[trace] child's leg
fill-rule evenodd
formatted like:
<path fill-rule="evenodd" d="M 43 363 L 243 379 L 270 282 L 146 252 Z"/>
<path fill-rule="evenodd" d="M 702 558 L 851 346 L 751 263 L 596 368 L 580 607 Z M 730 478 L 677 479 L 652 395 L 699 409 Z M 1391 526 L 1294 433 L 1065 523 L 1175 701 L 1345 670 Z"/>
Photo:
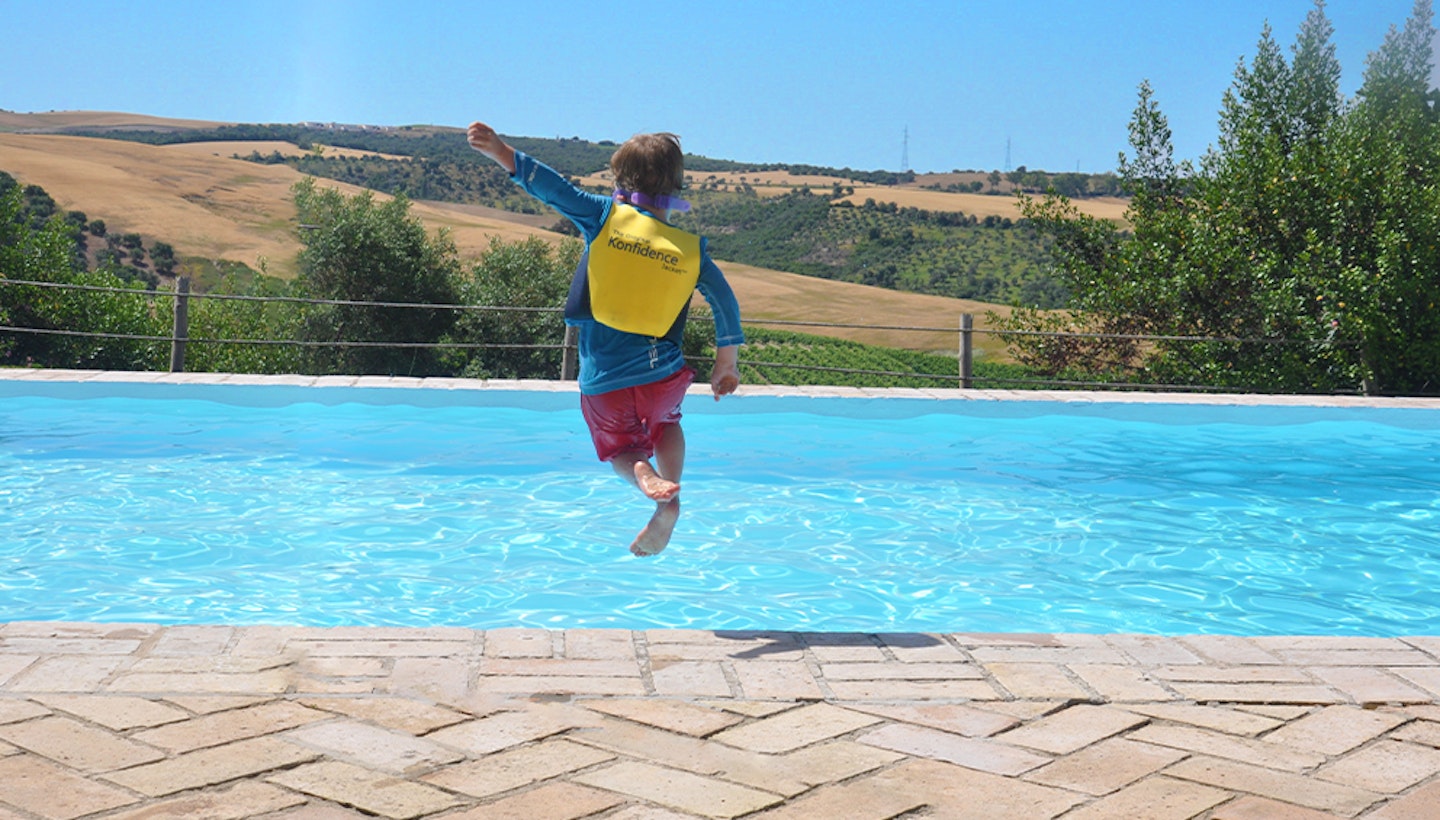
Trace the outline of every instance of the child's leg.
<path fill-rule="evenodd" d="M 680 513 L 679 480 L 683 471 L 685 452 L 685 439 L 680 424 L 676 422 L 663 427 L 655 449 L 655 460 L 658 470 L 652 468 L 648 460 L 637 461 L 633 467 L 636 485 L 644 491 L 647 485 L 653 487 L 671 485 L 675 490 L 662 497 L 646 494 L 657 502 L 657 507 L 646 527 L 639 533 L 631 546 L 631 552 L 638 556 L 655 555 L 666 547 L 672 535 Z M 649 480 L 652 475 L 656 481 Z"/>

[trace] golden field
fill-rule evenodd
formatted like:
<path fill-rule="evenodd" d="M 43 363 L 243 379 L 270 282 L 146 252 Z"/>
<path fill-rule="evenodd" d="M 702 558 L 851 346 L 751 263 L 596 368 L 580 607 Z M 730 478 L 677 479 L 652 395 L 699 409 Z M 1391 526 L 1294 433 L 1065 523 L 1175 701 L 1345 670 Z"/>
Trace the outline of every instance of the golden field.
<path fill-rule="evenodd" d="M 295 274 L 298 242 L 290 188 L 302 176 L 288 166 L 254 164 L 231 156 L 280 149 L 278 144 L 197 143 L 171 146 L 153 146 L 116 140 L 0 132 L 0 167 L 23 183 L 42 186 L 64 210 L 78 210 L 105 221 L 110 232 L 133 233 L 172 244 L 178 258 L 236 261 L 287 279 Z M 986 310 L 1009 313 L 1004 306 L 842 283 L 720 261 L 749 321 L 770 320 L 956 329 L 961 313 L 972 312 L 983 329 Z M 465 260 L 474 259 L 496 237 L 512 240 L 534 235 L 557 243 L 564 238 L 544 228 L 559 217 L 512 214 L 491 208 L 417 201 L 411 211 L 432 229 L 447 229 Z M 901 348 L 954 353 L 957 341 L 955 332 L 794 327 L 788 329 Z M 1002 348 L 984 334 L 975 337 L 982 354 L 1002 358 Z M 316 182 L 353 195 L 362 189 L 321 178 Z M 0 111 L 0 129 L 17 129 L 14 120 L 16 116 Z"/>

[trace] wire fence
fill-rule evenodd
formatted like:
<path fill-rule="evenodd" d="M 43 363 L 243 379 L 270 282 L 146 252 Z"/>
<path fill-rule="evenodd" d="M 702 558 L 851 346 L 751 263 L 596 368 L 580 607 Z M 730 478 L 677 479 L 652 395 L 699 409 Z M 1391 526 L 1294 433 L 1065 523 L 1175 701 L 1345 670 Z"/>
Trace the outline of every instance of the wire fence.
<path fill-rule="evenodd" d="M 0 286 L 117 294 L 172 301 L 171 334 L 157 335 L 0 324 L 0 340 L 7 334 L 97 339 L 170 345 L 170 371 L 184 371 L 187 345 L 228 345 L 266 347 L 420 350 L 512 350 L 559 351 L 563 354 L 558 379 L 573 380 L 576 374 L 576 329 L 568 326 L 554 342 L 423 342 L 353 339 L 285 339 L 189 336 L 188 302 L 203 300 L 319 306 L 396 309 L 563 316 L 562 308 L 506 305 L 448 304 L 190 292 L 188 277 L 178 277 L 174 290 L 132 288 L 0 278 Z M 956 334 L 954 370 L 942 373 L 770 361 L 742 355 L 740 365 L 762 372 L 783 371 L 912 380 L 970 388 L 1004 386 L 1038 389 L 1093 389 L 1189 392 L 1246 392 L 1245 388 L 1212 385 L 1090 380 L 1039 375 L 975 374 L 975 336 L 988 335 L 1003 339 L 1038 338 L 1147 343 L 1207 343 L 1317 346 L 1317 341 L 1262 337 L 1222 337 L 976 328 L 972 314 L 960 314 L 957 326 L 943 327 L 888 324 L 884 325 L 773 319 L 747 320 L 744 325 L 834 331 L 883 331 L 922 334 Z M 1333 347 L 1355 346 L 1358 342 L 1339 340 L 1324 343 Z M 1367 392 L 1362 384 L 1353 389 L 1327 393 L 1357 394 Z M 706 314 L 691 314 L 691 321 L 714 321 Z M 697 362 L 713 361 L 702 357 L 690 357 Z"/>

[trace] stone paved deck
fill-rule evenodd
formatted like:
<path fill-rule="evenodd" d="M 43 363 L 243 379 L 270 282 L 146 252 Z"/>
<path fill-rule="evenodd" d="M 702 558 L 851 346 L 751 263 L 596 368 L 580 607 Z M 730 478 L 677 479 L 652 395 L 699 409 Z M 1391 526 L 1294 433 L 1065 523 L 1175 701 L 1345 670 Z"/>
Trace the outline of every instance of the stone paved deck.
<path fill-rule="evenodd" d="M 0 625 L 0 820 L 44 818 L 337 820 L 366 817 L 669 820 L 688 818 L 1155 818 L 1376 818 L 1403 820 L 1440 818 L 1440 637 L 1378 638 L 971 634 L 732 633 L 609 630 L 305 628 L 15 622 Z M 98 373 L 0 370 L 0 379 L 418 386 L 421 380 Z M 883 393 L 944 399 L 1183 400 L 1173 396 L 933 390 Z M 1436 400 L 1205 396 L 1195 402 L 1440 407 Z M 444 390 L 477 388 L 460 380 L 426 380 Z M 881 395 L 877 392 L 821 389 L 806 395 Z M 540 381 L 509 387 L 567 389 Z"/>
<path fill-rule="evenodd" d="M 346 818 L 666 818 L 1228 818 L 1434 818 L 1440 815 L 1440 637 L 1388 638 L 1169 637 L 1118 635 L 746 633 L 616 630 L 305 628 L 15 622 L 0 626 L 0 818 L 249 818 L 323 820 Z"/>

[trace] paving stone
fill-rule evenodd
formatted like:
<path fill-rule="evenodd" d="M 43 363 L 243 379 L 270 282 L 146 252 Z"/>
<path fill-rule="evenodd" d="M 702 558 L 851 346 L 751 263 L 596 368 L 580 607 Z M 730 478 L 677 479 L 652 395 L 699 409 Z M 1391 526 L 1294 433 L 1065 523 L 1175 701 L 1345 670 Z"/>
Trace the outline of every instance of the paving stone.
<path fill-rule="evenodd" d="M 882 645 L 898 660 L 903 663 L 920 663 L 924 662 L 947 663 L 955 662 L 974 663 L 974 659 L 965 652 L 945 640 L 944 636 L 919 633 L 884 633 L 876 636 Z"/>
<path fill-rule="evenodd" d="M 744 697 L 754 699 L 821 699 L 823 694 L 805 663 L 788 663 L 772 661 L 734 661 L 733 668 Z"/>
<path fill-rule="evenodd" d="M 478 669 L 482 676 L 584 677 L 640 677 L 640 668 L 635 662 L 623 660 L 577 660 L 561 658 L 486 658 L 479 661 Z"/>
<path fill-rule="evenodd" d="M 879 787 L 892 789 L 925 800 L 930 816 L 941 818 L 1055 818 L 1084 800 L 1075 793 L 932 760 L 908 760 L 872 776 Z"/>
<path fill-rule="evenodd" d="M 1246 684 L 1199 683 L 1175 682 L 1170 686 L 1187 700 L 1204 703 L 1316 704 L 1330 704 L 1346 702 L 1347 698 L 1331 687 L 1321 685 L 1252 683 Z"/>
<path fill-rule="evenodd" d="M 733 645 L 691 644 L 681 643 L 651 644 L 648 648 L 648 656 L 651 661 L 747 661 L 783 663 L 804 663 L 806 649 L 798 644 L 785 644 L 774 646 L 769 644 Z"/>
<path fill-rule="evenodd" d="M 0 725 L 32 719 L 50 714 L 49 710 L 33 702 L 16 698 L 0 698 Z"/>
<path fill-rule="evenodd" d="M 1288 724 L 1265 736 L 1266 741 L 1330 756 L 1340 755 L 1388 732 L 1406 722 L 1406 718 L 1395 714 L 1366 710 L 1345 706 L 1338 706 L 1324 709 Z"/>
<path fill-rule="evenodd" d="M 1205 659 L 1227 665 L 1274 665 L 1283 663 L 1280 659 L 1249 639 L 1237 636 L 1208 635 L 1204 636 L 1185 636 L 1177 639 L 1184 645 L 1200 654 Z"/>
<path fill-rule="evenodd" d="M 592 816 L 623 803 L 624 799 L 613 793 L 562 782 L 547 785 L 491 803 L 471 811 L 446 816 L 446 820 L 573 820 Z"/>
<path fill-rule="evenodd" d="M 1392 736 L 1396 739 L 1406 741 L 1440 749 L 1440 723 L 1427 720 L 1421 720 L 1402 727 L 1394 732 Z"/>
<path fill-rule="evenodd" d="M 534 677 L 530 676 L 483 676 L 476 683 L 477 691 L 501 694 L 529 695 L 540 694 L 598 695 L 639 696 L 647 694 L 643 680 L 639 677 L 561 676 Z"/>
<path fill-rule="evenodd" d="M 396 658 L 391 673 L 383 688 L 390 693 L 404 695 L 420 695 L 435 701 L 450 702 L 465 698 L 470 692 L 471 667 L 467 659 L 441 658 Z"/>
<path fill-rule="evenodd" d="M 128 696 L 76 695 L 57 695 L 37 695 L 36 700 L 50 707 L 117 731 L 156 726 L 188 719 L 190 715 L 184 710 L 160 701 Z"/>
<path fill-rule="evenodd" d="M 353 678 L 380 677 L 390 673 L 388 659 L 368 657 L 307 657 L 298 661 L 297 667 L 303 675 L 325 678 Z"/>
<path fill-rule="evenodd" d="M 712 661 L 668 661 L 658 660 L 651 663 L 651 680 L 657 694 L 667 696 L 725 697 L 734 694 L 720 662 Z"/>
<path fill-rule="evenodd" d="M 997 739 L 1003 742 L 1056 754 L 1065 754 L 1147 723 L 1149 718 L 1116 708 L 1081 704 L 1066 709 L 999 735 Z"/>
<path fill-rule="evenodd" d="M 224 782 L 298 764 L 319 757 L 315 753 L 271 737 L 261 737 L 188 753 L 177 757 L 105 775 L 106 779 L 152 797 L 164 796 L 187 790 Z"/>
<path fill-rule="evenodd" d="M 1281 721 L 1291 721 L 1324 707 L 1306 706 L 1293 706 L 1269 704 L 1239 704 L 1234 707 L 1236 711 L 1269 717 Z"/>
<path fill-rule="evenodd" d="M 1346 667 L 1323 667 L 1309 669 L 1311 674 L 1343 693 L 1356 702 L 1362 704 L 1408 703 L 1427 703 L 1433 699 L 1430 693 L 1407 683 L 1383 669 Z"/>
<path fill-rule="evenodd" d="M 912 792 L 895 789 L 892 784 L 871 778 L 862 778 L 848 783 L 817 789 L 812 793 L 779 807 L 755 815 L 756 820 L 814 820 L 818 818 L 843 818 L 847 820 L 888 820 L 927 806 L 924 798 Z"/>
<path fill-rule="evenodd" d="M 443 727 L 453 725 L 469 719 L 465 714 L 412 699 L 392 697 L 357 698 L 349 697 L 329 698 L 309 698 L 299 701 L 302 705 L 315 709 L 341 714 L 414 735 L 422 735 Z"/>
<path fill-rule="evenodd" d="M 1414 636 L 1400 639 L 1405 643 L 1426 652 L 1438 660 L 1440 660 L 1440 636 Z"/>
<path fill-rule="evenodd" d="M 48 820 L 66 820 L 138 803 L 134 795 L 111 786 L 91 781 L 48 762 L 27 754 L 0 758 L 0 799 L 17 808 Z"/>
<path fill-rule="evenodd" d="M 129 659 L 121 656 L 55 656 L 41 659 L 14 676 L 7 685 L 10 691 L 27 693 L 66 692 L 87 693 L 95 691 Z"/>
<path fill-rule="evenodd" d="M 107 820 L 228 820 L 244 820 L 302 805 L 306 802 L 305 798 L 292 792 L 262 783 L 243 781 L 231 787 L 168 800 L 145 807 L 109 816 Z"/>
<path fill-rule="evenodd" d="M 1149 671 L 1154 677 L 1168 681 L 1199 682 L 1233 684 L 1260 683 L 1282 683 L 1309 684 L 1314 682 L 1310 675 L 1301 670 L 1285 666 L 1255 666 L 1233 667 L 1195 666 L 1162 666 Z"/>
<path fill-rule="evenodd" d="M 702 704 L 734 713 L 756 718 L 763 717 L 796 707 L 796 702 L 775 701 L 722 700 L 701 701 Z"/>
<path fill-rule="evenodd" d="M 411 782 L 338 761 L 321 761 L 270 776 L 270 782 L 367 812 L 396 820 L 406 820 L 442 811 L 461 805 L 460 801 L 443 791 L 426 785 Z"/>
<path fill-rule="evenodd" d="M 1072 753 L 1025 775 L 1028 781 L 1098 796 L 1108 794 L 1161 770 L 1185 757 L 1187 752 L 1175 749 L 1137 742 L 1122 738 L 1112 738 Z"/>
<path fill-rule="evenodd" d="M 892 723 L 860 736 L 859 742 L 898 752 L 1002 775 L 1018 775 L 1051 762 L 1052 758 L 990 740 L 967 738 L 923 727 Z"/>
<path fill-rule="evenodd" d="M 805 633 L 802 638 L 810 653 L 820 663 L 881 663 L 889 661 L 889 657 L 881 647 L 877 638 L 869 635 L 857 635 L 850 633 Z"/>
<path fill-rule="evenodd" d="M 998 700 L 1003 696 L 989 681 L 982 680 L 903 681 L 882 680 L 878 681 L 827 681 L 826 685 L 837 701 L 933 701 L 937 700 L 954 701 L 958 700 L 977 701 Z"/>
<path fill-rule="evenodd" d="M 1440 700 L 1440 666 L 1434 667 L 1400 667 L 1387 669 L 1390 673 L 1430 693 L 1435 699 Z M 3 673 L 0 673 L 0 683 L 3 683 Z"/>
<path fill-rule="evenodd" d="M 1339 820 L 1339 816 L 1272 800 L 1253 796 L 1245 796 L 1217 808 L 1212 814 L 1209 820 Z"/>
<path fill-rule="evenodd" d="M 442 657 L 446 658 L 467 657 L 474 653 L 475 646 L 467 641 L 452 641 L 407 639 L 403 640 L 295 640 L 288 643 L 290 648 L 312 658 L 329 657 Z"/>
<path fill-rule="evenodd" d="M 222 654 L 235 635 L 235 628 L 223 626 L 169 626 L 161 632 L 158 638 L 149 648 L 148 654 L 152 656 L 179 655 L 195 655 L 212 656 Z"/>
<path fill-rule="evenodd" d="M 838 740 L 797 750 L 783 756 L 780 768 L 795 779 L 810 786 L 816 786 L 848 779 L 904 759 L 903 755 L 848 740 Z"/>
<path fill-rule="evenodd" d="M 1367 816 L 1367 820 L 1434 820 L 1436 815 L 1435 808 L 1440 805 L 1440 782 L 1426 785 L 1404 796 L 1387 803 Z"/>
<path fill-rule="evenodd" d="M 633 664 L 638 662 L 633 635 L 629 631 L 610 629 L 569 629 L 564 631 L 564 657 L 571 660 L 585 659 L 625 661 Z"/>
<path fill-rule="evenodd" d="M 1234 736 L 1187 726 L 1165 726 L 1152 724 L 1129 734 L 1128 739 L 1174 748 L 1205 755 L 1293 772 L 1304 772 L 1326 762 L 1326 755 L 1260 739 Z"/>
<path fill-rule="evenodd" d="M 1232 795 L 1224 790 L 1176 779 L 1158 777 L 1144 780 L 1067 814 L 1067 820 L 1126 820 L 1141 817 L 1151 820 L 1188 820 L 1230 799 Z"/>
<path fill-rule="evenodd" d="M 490 658 L 549 658 L 553 656 L 553 644 L 549 630 L 526 628 L 503 628 L 487 630 L 484 634 L 484 656 Z"/>
<path fill-rule="evenodd" d="M 229 674 L 219 673 L 178 674 L 174 673 L 125 673 L 118 676 L 105 690 L 120 693 L 175 693 L 218 694 L 222 693 L 245 694 L 265 693 L 278 694 L 286 691 L 292 679 L 292 672 L 284 669 L 274 669 L 262 672 Z"/>
<path fill-rule="evenodd" d="M 1060 646 L 1056 647 L 977 647 L 970 650 L 971 656 L 978 662 L 988 667 L 997 664 L 1039 664 L 1064 665 L 1072 663 L 1124 665 L 1128 660 L 1120 651 L 1104 646 L 1088 647 Z"/>
<path fill-rule="evenodd" d="M 1224 789 L 1247 793 L 1349 817 L 1358 814 L 1381 800 L 1383 795 L 1351 787 L 1328 783 L 1305 775 L 1289 773 L 1227 760 L 1205 757 L 1193 757 L 1178 763 L 1166 770 L 1167 775 Z"/>
<path fill-rule="evenodd" d="M 241 709 L 274 701 L 274 697 L 264 696 L 207 695 L 173 695 L 163 698 L 167 701 L 196 714 L 205 715 L 236 709 Z"/>
<path fill-rule="evenodd" d="M 111 733 L 68 718 L 53 716 L 0 727 L 0 738 L 16 746 L 76 769 L 91 773 L 110 771 L 163 759 L 165 755 L 159 750 L 115 735 Z"/>
<path fill-rule="evenodd" d="M 696 737 L 706 737 L 741 722 L 743 718 L 738 715 L 681 701 L 644 699 L 640 700 L 596 700 L 583 702 L 584 708 L 654 726 L 663 729 Z"/>
<path fill-rule="evenodd" d="M 1090 698 L 1091 693 L 1071 679 L 1060 665 L 1045 663 L 1032 663 L 986 662 L 985 667 L 998 683 L 1014 697 L 1022 699 L 1066 700 Z"/>
<path fill-rule="evenodd" d="M 716 779 L 645 763 L 626 761 L 606 768 L 576 776 L 574 780 L 582 784 L 627 795 L 665 806 L 714 818 L 732 818 L 758 811 L 782 802 L 783 798 L 779 795 Z"/>
<path fill-rule="evenodd" d="M 265 703 L 253 707 L 222 712 L 136 733 L 135 739 L 172 752 L 184 752 L 283 731 L 316 721 L 330 719 L 329 713 L 309 708 L 298 703 L 283 700 Z"/>
<path fill-rule="evenodd" d="M 879 722 L 877 717 L 823 703 L 817 703 L 723 731 L 713 736 L 713 740 L 737 747 L 765 753 L 786 752 L 836 737 Z"/>
<path fill-rule="evenodd" d="M 899 705 L 877 704 L 847 704 L 846 708 L 879 716 L 892 720 L 924 726 L 969 737 L 988 737 L 1015 727 L 1021 722 L 1013 717 L 957 704 L 909 704 Z"/>
<path fill-rule="evenodd" d="M 1175 638 L 1161 636 L 1129 634 L 1103 635 L 1104 642 L 1111 647 L 1124 652 L 1126 656 L 1142 666 L 1151 667 L 1165 665 L 1190 664 L 1199 664 L 1203 662 L 1191 649 Z"/>
<path fill-rule="evenodd" d="M 1180 723 L 1237 735 L 1254 737 L 1283 725 L 1283 721 L 1237 709 L 1186 704 L 1126 704 L 1124 708 L 1129 711 L 1166 721 Z"/>
<path fill-rule="evenodd" d="M 573 707 L 563 706 L 551 706 L 544 708 L 535 708 L 520 712 L 503 712 L 441 729 L 427 736 L 428 739 L 478 756 L 538 740 L 577 728 L 599 726 L 600 718 L 593 713 Z"/>
<path fill-rule="evenodd" d="M 4 685 L 12 678 L 40 659 L 39 655 L 0 655 L 0 686 Z"/>
<path fill-rule="evenodd" d="M 141 640 L 115 640 L 78 637 L 70 638 L 6 637 L 0 639 L 0 653 L 26 655 L 132 655 L 141 645 Z"/>
<path fill-rule="evenodd" d="M 283 734 L 284 739 L 319 749 L 333 756 L 347 759 L 351 762 L 392 774 L 406 774 L 456 762 L 465 758 L 462 754 L 429 740 L 351 720 L 343 720 L 307 725 Z"/>
<path fill-rule="evenodd" d="M 1106 700 L 1112 702 L 1134 702 L 1174 700 L 1178 697 L 1151 679 L 1146 671 L 1133 666 L 1109 665 L 1071 664 L 1068 668 L 1088 686 Z"/>
<path fill-rule="evenodd" d="M 591 747 L 570 742 L 562 739 L 514 749 L 488 756 L 478 760 L 447 767 L 422 778 L 427 783 L 479 798 L 487 798 L 612 760 L 616 756 Z"/>
<path fill-rule="evenodd" d="M 696 820 L 696 815 L 676 812 L 671 810 L 652 806 L 646 806 L 632 805 L 605 816 L 605 820 Z M 482 820 L 481 817 L 474 820 Z"/>
<path fill-rule="evenodd" d="M 1426 666 L 1434 663 L 1434 659 L 1427 654 L 1411 647 L 1405 647 L 1397 641 L 1394 648 L 1367 650 L 1325 649 L 1274 649 L 1275 654 L 1287 663 L 1301 668 L 1318 667 L 1381 667 L 1404 666 Z"/>
<path fill-rule="evenodd" d="M 1384 740 L 1354 752 L 1335 762 L 1320 769 L 1315 775 L 1319 778 L 1376 792 L 1394 794 L 1402 792 L 1440 773 L 1440 750 L 1398 741 Z"/>
<path fill-rule="evenodd" d="M 984 677 L 984 671 L 977 665 L 966 663 L 940 663 L 921 662 L 915 663 L 825 663 L 821 665 L 822 674 L 829 681 L 847 680 L 864 681 L 916 680 L 975 680 Z"/>

